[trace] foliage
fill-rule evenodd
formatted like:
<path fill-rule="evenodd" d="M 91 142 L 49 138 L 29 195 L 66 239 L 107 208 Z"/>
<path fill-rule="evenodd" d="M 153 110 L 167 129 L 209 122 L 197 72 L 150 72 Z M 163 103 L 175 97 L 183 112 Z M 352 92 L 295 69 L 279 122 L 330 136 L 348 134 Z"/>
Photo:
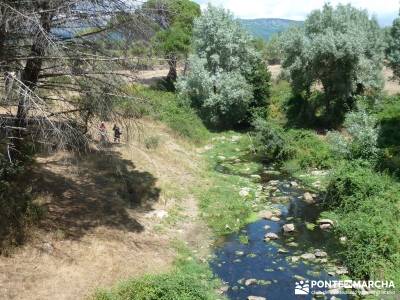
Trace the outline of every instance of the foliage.
<path fill-rule="evenodd" d="M 361 110 L 348 113 L 344 125 L 345 129 L 349 136 L 347 137 L 337 132 L 329 133 L 328 136 L 332 149 L 337 156 L 343 158 L 351 160 L 352 159 L 364 159 L 372 161 L 376 160 L 379 153 L 378 148 L 378 141 L 379 127 L 377 127 L 377 119 L 368 114 L 365 110 L 361 109 Z"/>
<path fill-rule="evenodd" d="M 289 148 L 287 142 L 288 142 L 286 134 L 283 128 L 280 126 L 261 118 L 257 118 L 253 123 L 254 128 L 256 133 L 255 137 L 256 143 L 256 147 L 259 154 L 264 159 L 268 161 L 275 160 L 284 160 L 289 158 L 293 156 L 293 153 L 290 153 Z"/>
<path fill-rule="evenodd" d="M 398 220 L 400 212 L 398 196 L 400 192 L 400 186 L 390 176 L 374 172 L 366 162 L 353 161 L 345 163 L 336 169 L 331 178 L 323 205 L 330 213 L 325 213 L 325 217 L 331 217 L 336 221 L 335 232 L 338 236 L 346 236 L 347 240 L 340 255 L 346 264 L 357 277 L 381 279 L 396 279 L 392 277 L 387 277 L 389 273 L 397 273 L 396 280 L 399 280 L 398 272 L 400 265 L 398 250 L 400 246 Z"/>
<path fill-rule="evenodd" d="M 144 5 L 149 9 L 153 9 L 157 7 L 164 7 L 161 13 L 166 14 L 165 18 L 166 20 L 161 25 L 161 30 L 156 35 L 154 39 L 155 48 L 167 58 L 170 67 L 170 71 L 167 77 L 167 81 L 175 82 L 177 75 L 177 59 L 182 56 L 186 58 L 191 48 L 193 20 L 201 14 L 200 7 L 197 3 L 189 0 L 151 0 Z"/>
<path fill-rule="evenodd" d="M 218 283 L 216 282 L 207 266 L 196 261 L 187 249 L 179 250 L 179 257 L 175 263 L 174 269 L 167 273 L 155 275 L 147 275 L 137 279 L 132 279 L 121 283 L 116 287 L 109 291 L 105 290 L 98 291 L 92 298 L 94 300 L 175 300 L 209 300 L 216 299 L 215 289 Z"/>
<path fill-rule="evenodd" d="M 331 167 L 333 163 L 333 159 L 332 154 L 327 143 L 323 141 L 313 132 L 305 130 L 294 129 L 286 130 L 281 126 L 262 119 L 256 119 L 253 124 L 255 128 L 256 146 L 259 155 L 268 161 L 288 161 L 284 164 L 291 165 L 292 172 L 294 169 L 323 168 Z"/>
<path fill-rule="evenodd" d="M 189 72 L 178 81 L 177 87 L 181 94 L 186 95 L 191 101 L 193 106 L 197 108 L 205 119 L 213 125 L 224 127 L 232 127 L 248 120 L 250 108 L 265 106 L 269 93 L 269 87 L 270 75 L 261 61 L 261 55 L 255 48 L 251 38 L 229 12 L 221 8 L 216 8 L 210 5 L 200 18 L 196 19 L 193 30 L 194 36 L 194 47 L 195 53 L 189 60 Z"/>
<path fill-rule="evenodd" d="M 140 99 L 142 99 L 140 107 L 136 102 L 126 99 L 121 99 L 118 106 L 125 116 L 141 117 L 145 114 L 163 122 L 178 134 L 199 144 L 203 143 L 207 138 L 209 133 L 195 112 L 184 100 L 180 98 L 174 93 L 155 90 L 148 88 L 137 86 L 131 86 L 129 89 L 131 94 Z"/>
<path fill-rule="evenodd" d="M 266 49 L 265 50 L 266 54 L 266 58 L 269 64 L 280 64 L 283 59 L 284 55 L 282 50 L 281 39 L 280 41 L 281 37 L 280 35 L 273 35 L 269 40 L 266 45 Z"/>
<path fill-rule="evenodd" d="M 24 232 L 23 224 L 27 221 L 29 221 L 29 213 L 35 209 L 31 202 L 31 197 L 28 191 L 29 187 L 24 176 L 31 163 L 30 156 L 27 151 L 24 151 L 25 160 L 10 164 L 9 159 L 0 154 L 0 254 L 4 251 L 7 246 L 20 244 L 23 240 Z"/>
<path fill-rule="evenodd" d="M 202 178 L 201 184 L 194 186 L 193 192 L 199 201 L 202 216 L 213 231 L 218 235 L 226 235 L 233 232 L 237 232 L 245 225 L 254 220 L 253 211 L 257 209 L 255 198 L 256 187 L 248 175 L 258 173 L 261 167 L 259 163 L 249 162 L 246 158 L 250 155 L 249 148 L 251 141 L 248 136 L 227 132 L 229 133 L 214 138 L 213 148 L 204 153 L 208 163 L 200 174 Z M 249 188 L 249 194 L 244 197 L 239 194 L 241 188 Z M 230 142 L 233 136 L 240 136 L 239 142 Z M 234 162 L 234 158 L 239 158 L 241 162 Z M 260 205 L 261 209 L 265 205 Z"/>
<path fill-rule="evenodd" d="M 395 78 L 400 81 L 400 17 L 396 19 L 395 19 L 393 23 L 393 25 L 390 30 L 390 36 L 389 43 L 388 47 L 386 51 L 387 58 L 389 62 L 389 66 L 392 68 Z"/>
<path fill-rule="evenodd" d="M 335 9 L 327 3 L 322 10 L 313 11 L 307 18 L 304 28 L 297 28 L 289 31 L 282 40 L 285 57 L 283 65 L 290 73 L 292 87 L 295 95 L 309 95 L 314 84 L 321 81 L 325 94 L 325 107 L 327 116 L 333 121 L 353 105 L 354 95 L 370 90 L 379 90 L 382 86 L 381 73 L 383 57 L 383 44 L 381 31 L 376 19 L 370 19 L 366 11 L 359 10 L 349 5 L 338 5 Z"/>

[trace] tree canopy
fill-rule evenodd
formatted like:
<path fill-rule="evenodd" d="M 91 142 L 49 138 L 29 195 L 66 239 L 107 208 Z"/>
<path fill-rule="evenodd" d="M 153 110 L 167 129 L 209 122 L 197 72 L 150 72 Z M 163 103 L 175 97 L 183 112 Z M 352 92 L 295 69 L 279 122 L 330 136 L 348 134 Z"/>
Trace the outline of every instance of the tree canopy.
<path fill-rule="evenodd" d="M 269 94 L 269 85 L 270 75 L 261 59 L 261 55 L 255 48 L 250 36 L 234 18 L 230 12 L 210 5 L 200 18 L 195 20 L 193 32 L 194 36 L 193 44 L 195 53 L 189 59 L 189 73 L 180 79 L 178 86 L 181 93 L 185 94 L 191 99 L 193 104 L 202 111 L 204 116 L 213 124 L 225 127 L 231 127 L 243 122 L 249 117 L 249 111 L 252 107 L 265 105 Z"/>
<path fill-rule="evenodd" d="M 307 18 L 303 27 L 290 30 L 283 39 L 284 58 L 283 67 L 289 71 L 294 92 L 299 95 L 303 93 L 309 95 L 314 84 L 321 82 L 325 95 L 326 116 L 331 119 L 341 115 L 354 101 L 353 96 L 369 90 L 381 90 L 383 82 L 381 76 L 383 60 L 383 39 L 378 23 L 374 18 L 370 19 L 367 11 L 357 9 L 349 5 L 339 5 L 335 8 L 329 4 L 325 4 L 322 10 L 313 11 Z"/>
<path fill-rule="evenodd" d="M 394 20 L 393 25 L 390 30 L 390 35 L 389 44 L 387 50 L 387 58 L 389 62 L 389 65 L 392 69 L 395 77 L 400 83 L 400 17 L 398 17 L 398 18 Z"/>
<path fill-rule="evenodd" d="M 193 22 L 195 18 L 201 15 L 200 6 L 196 3 L 189 0 L 151 0 L 146 3 L 145 7 L 156 9 L 159 15 L 157 21 L 161 28 L 154 38 L 156 49 L 159 51 L 165 56 L 168 61 L 170 68 L 167 78 L 168 80 L 175 81 L 177 77 L 177 61 L 180 56 L 182 56 L 186 58 L 191 48 Z"/>

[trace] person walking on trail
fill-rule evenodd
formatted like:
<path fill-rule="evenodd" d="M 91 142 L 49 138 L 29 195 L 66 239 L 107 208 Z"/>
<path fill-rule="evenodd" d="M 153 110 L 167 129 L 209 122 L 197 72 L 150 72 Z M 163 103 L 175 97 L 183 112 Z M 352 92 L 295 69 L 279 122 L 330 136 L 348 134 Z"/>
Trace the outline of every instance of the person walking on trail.
<path fill-rule="evenodd" d="M 106 142 L 107 140 L 107 132 L 106 127 L 104 123 L 105 122 L 101 122 L 101 123 L 99 127 L 100 137 L 100 142 Z"/>
<path fill-rule="evenodd" d="M 114 142 L 116 143 L 120 143 L 120 138 L 122 134 L 121 129 L 120 131 L 119 125 L 118 127 L 115 123 L 113 128 L 114 134 Z"/>

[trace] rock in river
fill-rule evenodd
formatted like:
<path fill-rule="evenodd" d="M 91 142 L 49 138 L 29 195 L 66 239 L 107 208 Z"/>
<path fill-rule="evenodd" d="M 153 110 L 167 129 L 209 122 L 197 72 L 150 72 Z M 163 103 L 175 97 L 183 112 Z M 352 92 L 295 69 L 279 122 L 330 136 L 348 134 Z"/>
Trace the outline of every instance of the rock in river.
<path fill-rule="evenodd" d="M 275 216 L 273 216 L 272 218 L 271 216 L 271 221 L 277 222 L 280 221 L 280 218 L 279 218 Z"/>
<path fill-rule="evenodd" d="M 247 286 L 254 285 L 258 283 L 258 280 L 253 278 L 249 279 L 248 278 L 245 282 L 246 287 Z"/>
<path fill-rule="evenodd" d="M 303 200 L 307 203 L 311 204 L 315 203 L 314 198 L 309 192 L 305 192 L 303 195 Z"/>
<path fill-rule="evenodd" d="M 265 297 L 257 296 L 249 296 L 248 295 L 247 300 L 266 300 L 266 298 Z"/>
<path fill-rule="evenodd" d="M 264 211 L 260 212 L 260 217 L 264 219 L 268 219 L 268 220 L 272 218 L 273 217 L 273 213 L 270 211 Z"/>
<path fill-rule="evenodd" d="M 314 255 L 318 258 L 322 258 L 327 256 L 327 253 L 326 252 L 319 249 L 316 249 L 314 253 Z"/>
<path fill-rule="evenodd" d="M 306 254 L 302 254 L 301 257 L 302 259 L 307 260 L 315 260 L 316 258 L 316 256 L 312 253 L 304 253 Z"/>
<path fill-rule="evenodd" d="M 294 224 L 285 224 L 284 226 L 283 224 L 283 229 L 285 233 L 290 233 L 295 231 L 295 227 Z"/>
<path fill-rule="evenodd" d="M 328 219 L 320 219 L 317 221 L 321 229 L 326 230 L 328 230 L 332 228 L 334 224 L 334 222 L 332 220 Z"/>
<path fill-rule="evenodd" d="M 279 239 L 279 236 L 277 234 L 270 232 L 266 234 L 265 235 L 264 240 L 268 241 L 271 240 L 275 240 Z"/>

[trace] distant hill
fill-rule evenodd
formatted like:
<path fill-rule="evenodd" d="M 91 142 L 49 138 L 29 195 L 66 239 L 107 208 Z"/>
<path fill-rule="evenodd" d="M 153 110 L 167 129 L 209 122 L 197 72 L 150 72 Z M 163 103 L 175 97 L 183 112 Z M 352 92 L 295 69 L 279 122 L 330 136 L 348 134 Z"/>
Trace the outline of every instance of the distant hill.
<path fill-rule="evenodd" d="M 282 32 L 293 26 L 302 26 L 303 21 L 297 21 L 285 19 L 266 18 L 264 19 L 241 19 L 239 20 L 247 30 L 255 36 L 260 37 L 268 41 L 273 34 Z"/>

